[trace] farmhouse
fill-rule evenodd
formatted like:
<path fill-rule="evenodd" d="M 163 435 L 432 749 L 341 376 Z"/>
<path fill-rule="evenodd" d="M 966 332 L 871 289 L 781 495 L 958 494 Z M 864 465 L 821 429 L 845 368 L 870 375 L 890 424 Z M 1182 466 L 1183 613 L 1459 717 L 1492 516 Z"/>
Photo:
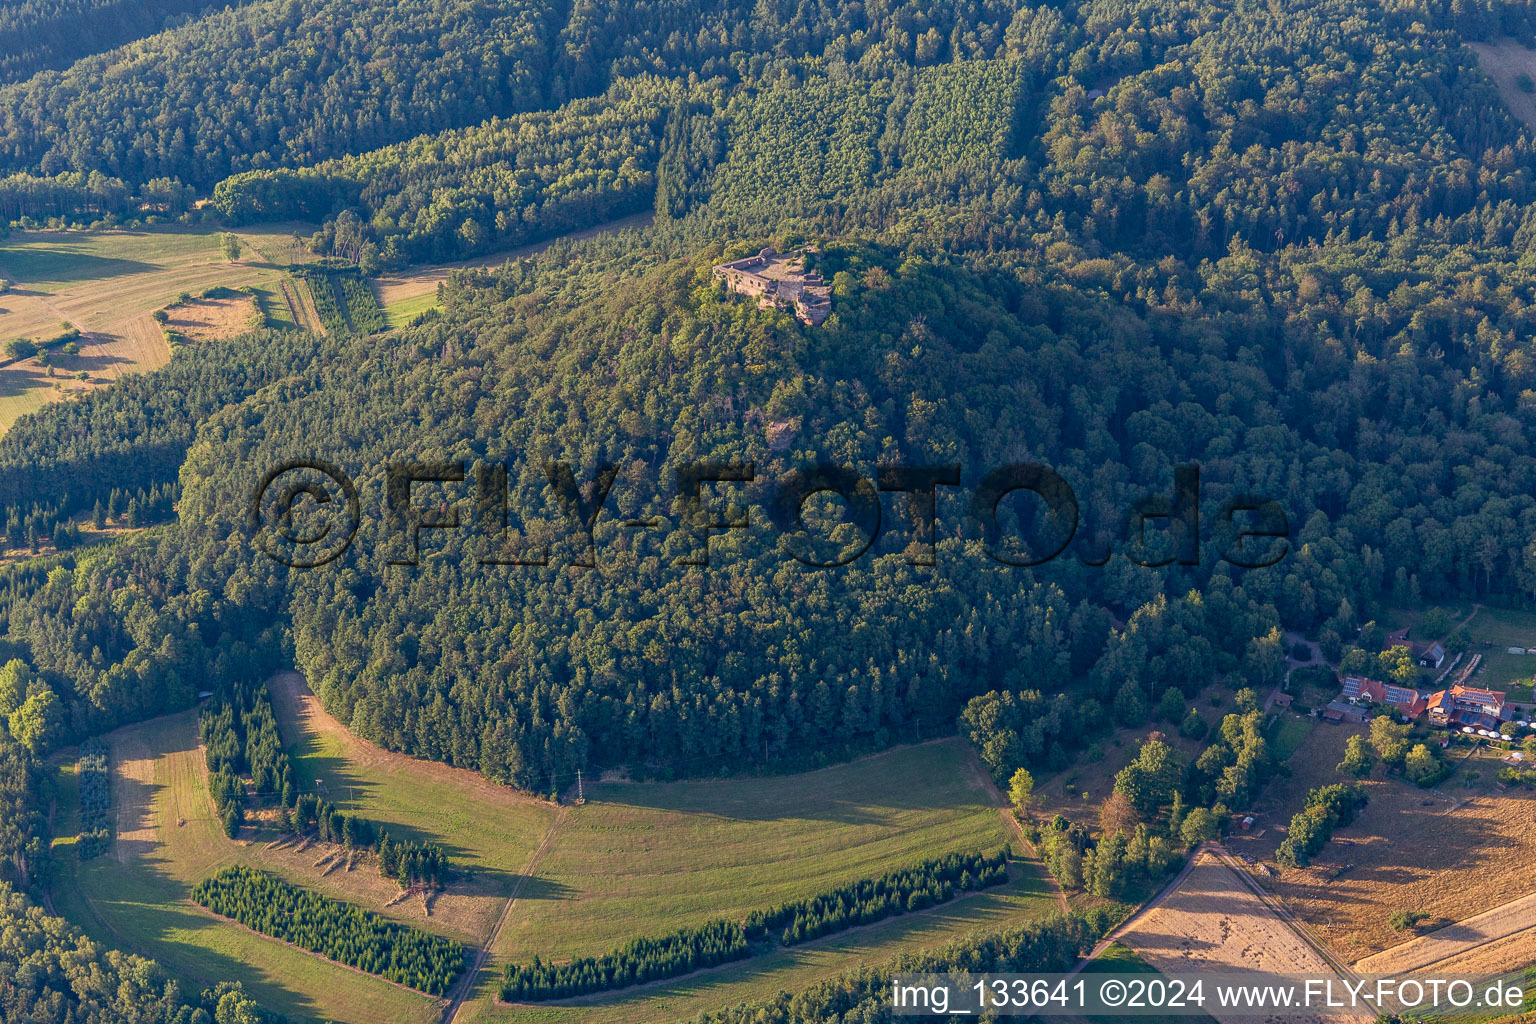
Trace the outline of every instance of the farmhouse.
<path fill-rule="evenodd" d="M 734 293 L 758 298 L 758 308 L 768 309 L 779 307 L 792 309 L 798 319 L 810 326 L 820 325 L 831 312 L 831 289 L 816 270 L 808 268 L 808 258 L 815 250 L 805 249 L 780 254 L 768 246 L 755 255 L 714 266 L 712 275 Z"/>
<path fill-rule="evenodd" d="M 1366 712 L 1361 708 L 1343 700 L 1336 699 L 1330 702 L 1322 712 L 1322 718 L 1327 721 L 1338 722 L 1363 723 L 1366 718 Z"/>
<path fill-rule="evenodd" d="M 1493 730 L 1498 728 L 1504 715 L 1505 692 L 1469 687 L 1458 684 L 1429 696 L 1427 704 L 1430 723 L 1441 726 Z"/>
<path fill-rule="evenodd" d="M 1439 668 L 1446 657 L 1446 651 L 1440 643 L 1434 642 L 1426 645 L 1414 645 L 1415 652 L 1418 658 L 1418 662 L 1421 667 Z"/>
<path fill-rule="evenodd" d="M 1351 704 L 1356 704 L 1367 701 L 1387 705 L 1407 719 L 1415 719 L 1424 713 L 1429 704 L 1417 690 L 1358 676 L 1345 676 L 1340 699 Z"/>

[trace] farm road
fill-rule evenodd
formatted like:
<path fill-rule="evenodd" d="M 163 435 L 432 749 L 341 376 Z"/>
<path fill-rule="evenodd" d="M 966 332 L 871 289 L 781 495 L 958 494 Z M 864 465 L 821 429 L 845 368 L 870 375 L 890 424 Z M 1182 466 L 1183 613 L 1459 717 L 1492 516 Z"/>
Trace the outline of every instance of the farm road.
<path fill-rule="evenodd" d="M 1536 894 L 1531 894 L 1360 960 L 1354 966 L 1355 970 L 1367 973 L 1400 973 L 1424 968 L 1465 953 L 1479 946 L 1507 937 L 1536 926 Z"/>

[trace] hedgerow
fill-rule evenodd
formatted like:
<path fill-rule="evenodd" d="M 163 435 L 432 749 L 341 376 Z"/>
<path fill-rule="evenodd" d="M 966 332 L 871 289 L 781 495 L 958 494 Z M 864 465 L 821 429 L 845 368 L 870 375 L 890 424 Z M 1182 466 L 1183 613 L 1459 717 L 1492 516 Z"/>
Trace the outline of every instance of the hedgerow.
<path fill-rule="evenodd" d="M 191 897 L 199 905 L 261 933 L 278 938 L 335 961 L 433 995 L 444 994 L 464 967 L 465 949 L 457 942 L 389 921 L 358 906 L 336 901 L 297 887 L 264 872 L 244 866 L 232 866 L 195 886 Z"/>

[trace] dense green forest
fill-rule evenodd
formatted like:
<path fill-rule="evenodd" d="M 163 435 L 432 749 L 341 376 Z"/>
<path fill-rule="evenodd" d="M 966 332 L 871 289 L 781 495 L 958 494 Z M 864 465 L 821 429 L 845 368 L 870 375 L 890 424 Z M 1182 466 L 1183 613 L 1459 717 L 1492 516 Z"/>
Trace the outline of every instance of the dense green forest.
<path fill-rule="evenodd" d="M 264 1013 L 238 984 L 223 983 L 192 998 L 154 962 L 99 946 L 58 917 L 46 913 L 7 883 L 0 881 L 0 931 L 6 938 L 0 966 L 6 981 L 0 988 L 0 1018 L 9 1021 L 65 1021 L 77 1024 L 281 1024 L 281 1020 Z"/>
<path fill-rule="evenodd" d="M 320 296 L 336 336 L 267 331 L 178 353 L 167 367 L 25 417 L 0 440 L 0 520 L 19 547 L 133 495 L 175 518 L 108 544 L 0 570 L 0 873 L 24 890 L 47 879 L 42 758 L 69 743 L 298 666 L 330 712 L 364 739 L 542 793 L 563 791 L 576 771 L 623 767 L 642 779 L 805 767 L 960 728 L 996 778 L 1065 767 L 1106 728 L 1159 722 L 1205 744 L 1187 762 L 1156 739 L 1114 783 L 1127 826 L 1093 841 L 1066 819 L 1041 841 L 1053 872 L 1116 899 L 1168 870 L 1174 842 L 1198 842 L 1280 770 L 1249 707 L 1210 722 L 1188 701 L 1215 676 L 1262 693 L 1284 674 L 1283 628 L 1310 632 L 1337 659 L 1384 606 L 1457 599 L 1516 605 L 1536 597 L 1536 275 L 1536 153 L 1463 42 L 1536 36 L 1525 5 L 1433 0 L 1285 0 L 1263 7 L 1197 0 L 815 6 L 807 2 L 500 5 L 261 0 L 0 88 L 0 217 L 126 218 L 187 212 L 194 187 L 229 222 L 313 217 L 318 252 L 358 266 L 327 270 Z M 362 495 L 359 533 L 339 560 L 313 571 L 280 567 L 254 542 L 248 508 L 263 471 L 317 456 L 346 470 Z M 489 253 L 648 209 L 656 223 L 448 280 L 437 313 L 383 337 L 360 275 L 379 267 Z M 881 467 L 959 466 L 960 486 L 939 486 L 932 532 L 911 494 L 883 493 L 878 539 L 826 495 L 807 503 L 801 538 L 772 527 L 775 487 L 796 467 L 846 463 L 874 485 Z M 722 258 L 816 241 L 835 312 L 816 329 L 723 293 L 709 273 Z M 1076 537 L 1053 562 L 1018 566 L 1051 546 L 1026 494 L 1002 502 L 997 532 L 974 520 L 969 503 L 989 471 L 1028 460 L 1050 464 L 1077 496 Z M 290 829 L 379 849 L 380 869 L 406 883 L 441 883 L 442 851 L 398 844 L 316 802 L 283 798 Z M 711 1019 L 795 1020 L 851 1011 L 877 1020 L 877 971 Z M 1174 493 L 1176 466 L 1199 465 L 1199 559 L 1186 558 L 1166 522 L 1140 542 L 1127 512 Z M 1066 964 L 1091 928 L 1061 921 L 1028 934 L 977 939 L 975 963 Z M 1281 561 L 1261 568 L 1223 532 L 1226 501 L 1274 499 L 1288 520 Z M 414 520 L 460 523 L 411 535 L 388 507 L 389 464 L 448 464 L 411 493 Z M 253 761 L 234 717 L 216 732 L 230 806 Z M 695 464 L 752 464 L 748 481 L 704 484 L 698 509 L 685 492 Z M 1346 800 L 1309 809 L 1300 857 L 1351 811 Z M 846 565 L 813 571 L 788 554 L 808 547 Z"/>
<path fill-rule="evenodd" d="M 207 0 L 17 0 L 0 8 L 0 83 L 27 78 L 39 70 L 60 68 L 87 54 L 98 53 L 189 20 L 188 15 L 224 5 Z"/>
<path fill-rule="evenodd" d="M 768 5 L 690 0 L 559 5 L 536 0 L 502 6 L 444 0 L 343 3 L 339 0 L 264 0 L 201 17 L 166 33 L 0 89 L 0 170 L 41 174 L 97 171 L 135 186 L 160 178 L 206 187 L 230 173 L 317 162 L 443 130 L 602 93 L 616 76 L 648 72 L 704 76 L 751 74 L 777 55 L 818 55 L 829 50 L 847 62 L 866 54 L 932 63 L 957 47 L 963 56 L 993 48 L 1012 7 L 995 2 L 951 7 L 905 2 L 837 11 L 801 0 Z"/>

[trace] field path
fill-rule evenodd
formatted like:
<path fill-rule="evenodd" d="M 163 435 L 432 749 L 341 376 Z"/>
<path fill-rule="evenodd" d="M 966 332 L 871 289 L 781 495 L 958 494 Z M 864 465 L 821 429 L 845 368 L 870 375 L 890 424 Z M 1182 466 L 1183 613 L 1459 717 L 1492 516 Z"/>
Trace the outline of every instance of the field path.
<path fill-rule="evenodd" d="M 1516 934 L 1536 926 L 1536 894 L 1530 894 L 1360 960 L 1353 966 L 1360 972 L 1396 974 L 1421 969 L 1463 954 L 1478 947 Z"/>
<path fill-rule="evenodd" d="M 443 1017 L 444 1024 L 453 1024 L 469 995 L 476 987 L 480 974 L 487 966 L 498 938 L 520 896 L 526 882 L 535 872 L 566 816 L 567 808 L 562 806 L 538 846 L 531 855 L 495 922 L 476 955 L 473 965 L 461 978 Z M 495 985 L 494 975 L 488 980 Z"/>
<path fill-rule="evenodd" d="M 1028 841 L 1008 801 L 994 783 L 990 774 L 981 763 L 974 750 L 969 748 L 970 764 L 979 785 L 990 795 L 1007 832 L 1018 840 L 1022 853 L 1041 864 L 1041 874 L 1053 891 L 1059 910 L 1063 913 L 1069 913 L 1071 909 L 1064 891 L 1053 875 L 1043 867 L 1043 861 L 1033 844 Z"/>

